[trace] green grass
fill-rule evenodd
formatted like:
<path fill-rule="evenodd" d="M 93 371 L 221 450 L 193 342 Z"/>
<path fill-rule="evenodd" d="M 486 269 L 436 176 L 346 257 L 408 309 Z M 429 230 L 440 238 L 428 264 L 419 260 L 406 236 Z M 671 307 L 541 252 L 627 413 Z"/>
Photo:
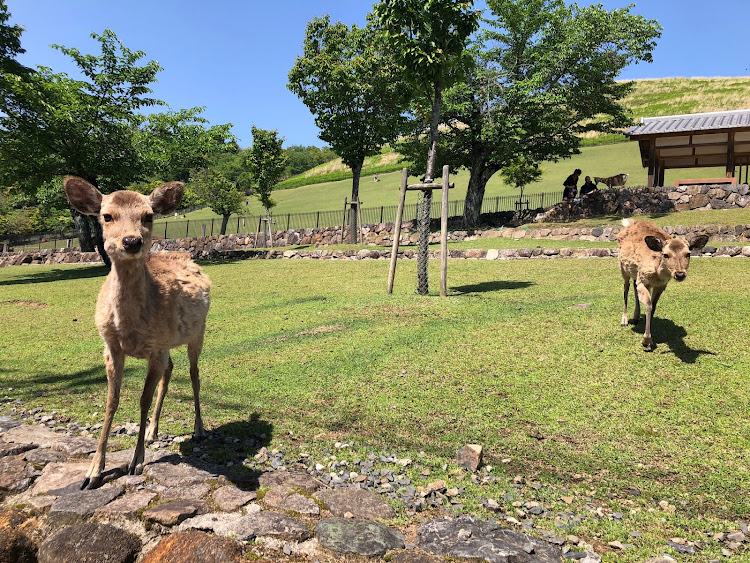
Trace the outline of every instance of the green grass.
<path fill-rule="evenodd" d="M 441 476 L 466 489 L 466 509 L 477 510 L 480 496 L 498 499 L 512 514 L 513 508 L 501 498 L 516 473 L 546 485 L 541 490 L 525 489 L 524 500 L 543 500 L 556 512 L 570 510 L 588 514 L 585 504 L 625 512 L 623 522 L 588 520 L 568 531 L 592 542 L 627 541 L 636 547 L 605 561 L 639 561 L 665 551 L 665 540 L 675 536 L 704 541 L 706 532 L 724 532 L 749 514 L 750 393 L 746 378 L 750 368 L 750 302 L 740 297 L 750 291 L 750 259 L 694 259 L 687 282 L 671 284 L 660 303 L 653 330 L 657 350 L 646 354 L 639 346 L 643 326 L 620 328 L 621 281 L 615 259 L 532 261 L 450 261 L 448 299 L 434 297 L 438 282 L 437 260 L 430 267 L 433 295 L 422 299 L 414 294 L 415 262 L 400 261 L 393 296 L 384 295 L 388 261 L 251 261 L 208 264 L 204 268 L 213 280 L 212 301 L 202 365 L 203 414 L 209 428 L 229 430 L 250 419 L 267 430 L 271 448 L 320 452 L 337 441 L 353 441 L 352 457 L 377 448 L 416 459 L 414 482 L 419 485 L 419 467 L 434 468 L 428 481 Z M 92 411 L 103 412 L 106 384 L 99 338 L 93 324 L 94 304 L 105 270 L 95 267 L 18 267 L 0 269 L 0 348 L 2 357 L 0 394 L 22 399 L 26 407 L 43 406 L 76 420 L 91 421 Z M 191 431 L 191 393 L 184 350 L 174 353 L 175 372 L 165 406 L 161 431 L 178 435 Z M 440 469 L 464 443 L 481 443 L 499 482 L 476 488 L 452 465 L 442 474 Z M 128 360 L 117 422 L 137 418 L 137 405 L 144 375 L 143 361 Z M 693 561 L 719 556 L 719 546 L 709 541 Z M 636 486 L 644 494 L 629 498 L 623 491 Z M 632 529 L 644 532 L 638 540 L 627 537 Z M 558 500 L 567 494 L 575 498 L 570 506 Z M 675 512 L 658 507 L 665 500 Z"/>

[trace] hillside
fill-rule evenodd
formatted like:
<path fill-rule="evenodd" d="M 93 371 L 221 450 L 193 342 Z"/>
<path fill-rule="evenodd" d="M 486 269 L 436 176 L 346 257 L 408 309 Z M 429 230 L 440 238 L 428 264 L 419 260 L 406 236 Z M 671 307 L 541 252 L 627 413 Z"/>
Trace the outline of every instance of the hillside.
<path fill-rule="evenodd" d="M 640 80 L 636 81 L 635 89 L 624 102 L 631 109 L 636 123 L 643 116 L 654 116 L 750 108 L 750 77 L 735 78 L 673 78 Z M 562 191 L 562 181 L 576 168 L 582 168 L 584 176 L 609 176 L 621 173 L 630 174 L 628 185 L 645 185 L 648 173 L 641 165 L 637 144 L 630 142 L 584 146 L 580 155 L 556 163 L 546 162 L 542 164 L 544 174 L 540 182 L 527 187 L 526 193 L 553 192 Z M 274 211 L 277 215 L 293 213 L 343 209 L 344 197 L 351 197 L 351 179 L 338 180 L 275 191 L 273 196 L 278 204 Z M 372 176 L 363 176 L 360 189 L 360 197 L 365 206 L 397 205 L 400 172 L 379 173 L 379 182 L 374 182 Z M 670 184 L 679 178 L 724 176 L 723 168 L 688 170 L 667 170 L 664 183 Z M 502 182 L 497 173 L 487 184 L 486 197 L 518 194 L 516 190 Z M 387 165 L 394 166 L 400 156 L 387 148 L 382 154 L 365 160 L 365 169 Z M 346 172 L 347 168 L 338 159 L 305 172 L 306 177 Z M 454 178 L 457 187 L 451 193 L 450 200 L 464 199 L 468 182 L 468 173 L 463 171 Z M 255 199 L 251 199 L 246 214 L 258 214 L 263 209 Z M 409 193 L 408 204 L 416 200 L 416 194 Z M 207 209 L 195 213 L 210 214 Z"/>

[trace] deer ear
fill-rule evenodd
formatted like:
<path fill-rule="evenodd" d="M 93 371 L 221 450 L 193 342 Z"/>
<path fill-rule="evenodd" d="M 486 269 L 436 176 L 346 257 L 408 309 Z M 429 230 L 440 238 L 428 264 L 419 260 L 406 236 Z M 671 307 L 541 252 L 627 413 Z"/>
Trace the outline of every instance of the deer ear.
<path fill-rule="evenodd" d="M 689 242 L 689 246 L 690 250 L 695 250 L 703 248 L 707 244 L 709 239 L 708 235 L 704 233 L 696 236 L 692 238 Z"/>
<path fill-rule="evenodd" d="M 64 189 L 66 196 L 72 207 L 81 213 L 87 215 L 98 215 L 100 211 L 102 199 L 102 194 L 91 184 L 82 178 L 76 177 L 66 177 L 63 182 Z"/>
<path fill-rule="evenodd" d="M 158 187 L 151 193 L 150 198 L 152 207 L 155 213 L 162 215 L 170 214 L 176 210 L 181 202 L 183 194 L 184 186 L 183 182 L 168 182 Z"/>
<path fill-rule="evenodd" d="M 663 248 L 663 244 L 662 240 L 657 237 L 651 236 L 646 236 L 644 240 L 648 248 L 653 251 L 657 252 L 661 252 L 662 248 Z"/>

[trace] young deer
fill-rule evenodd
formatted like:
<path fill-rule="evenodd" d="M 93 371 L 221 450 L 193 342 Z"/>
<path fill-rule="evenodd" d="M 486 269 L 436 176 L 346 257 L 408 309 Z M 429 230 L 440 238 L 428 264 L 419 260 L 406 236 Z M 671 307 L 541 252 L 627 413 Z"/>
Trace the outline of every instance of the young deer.
<path fill-rule="evenodd" d="M 640 320 L 640 304 L 643 303 L 646 315 L 646 324 L 641 346 L 650 349 L 652 345 L 651 330 L 652 319 L 659 299 L 671 278 L 679 282 L 683 281 L 686 277 L 692 250 L 702 248 L 708 241 L 708 236 L 704 234 L 694 237 L 689 243 L 683 239 L 674 237 L 652 223 L 645 221 L 632 221 L 623 218 L 624 229 L 617 235 L 620 268 L 624 283 L 624 309 L 621 322 L 622 327 L 628 325 L 628 303 L 629 283 L 632 278 L 636 302 L 634 317 L 634 324 Z"/>
<path fill-rule="evenodd" d="M 187 343 L 195 408 L 195 439 L 205 437 L 200 411 L 198 358 L 202 349 L 209 302 L 210 281 L 186 253 L 150 253 L 154 214 L 170 214 L 179 206 L 183 192 L 183 184 L 178 182 L 167 183 L 155 189 L 149 197 L 130 191 L 120 191 L 104 196 L 92 185 L 81 178 L 67 177 L 63 183 L 68 200 L 75 209 L 84 214 L 97 215 L 102 226 L 106 250 L 112 262 L 112 268 L 102 287 L 97 301 L 95 321 L 104 343 L 104 356 L 108 381 L 108 392 L 104 422 L 97 450 L 81 488 L 93 488 L 100 485 L 108 437 L 118 405 L 126 355 L 148 360 L 148 369 L 140 402 L 140 428 L 135 453 L 129 467 L 129 474 L 140 474 L 143 469 L 146 441 L 153 441 L 157 434 L 159 417 L 173 368 L 169 350 Z M 159 387 L 154 413 L 146 431 L 147 417 L 157 383 Z"/>

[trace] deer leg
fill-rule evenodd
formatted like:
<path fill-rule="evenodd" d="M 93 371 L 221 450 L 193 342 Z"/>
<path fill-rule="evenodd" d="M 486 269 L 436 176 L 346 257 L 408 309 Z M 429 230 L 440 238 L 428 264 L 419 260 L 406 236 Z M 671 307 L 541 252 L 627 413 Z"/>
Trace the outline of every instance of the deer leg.
<path fill-rule="evenodd" d="M 171 377 L 173 368 L 173 363 L 170 356 L 168 356 L 168 363 L 160 382 L 158 390 L 156 403 L 149 427 L 148 428 L 145 435 L 145 443 L 151 443 L 156 439 L 158 432 L 159 421 L 163 403 Z"/>
<path fill-rule="evenodd" d="M 146 425 L 148 421 L 148 412 L 151 405 L 156 387 L 166 370 L 169 356 L 168 352 L 160 352 L 151 356 L 149 359 L 148 369 L 143 391 L 140 400 L 140 424 L 138 438 L 133 458 L 129 467 L 128 474 L 132 475 L 141 474 L 143 470 L 143 465 L 145 457 L 145 439 Z"/>
<path fill-rule="evenodd" d="M 629 285 L 630 283 L 628 278 L 624 278 L 624 289 L 623 293 L 624 307 L 622 316 L 621 321 L 621 326 L 628 326 L 628 301 Z M 637 299 L 637 292 L 636 294 L 636 301 Z"/>
<path fill-rule="evenodd" d="M 119 404 L 119 399 L 124 367 L 125 354 L 119 348 L 115 349 L 105 344 L 104 358 L 108 381 L 108 389 L 105 416 L 97 449 L 89 469 L 80 488 L 83 489 L 97 487 L 101 482 L 101 475 L 104 469 L 107 444 L 114 416 Z"/>
<path fill-rule="evenodd" d="M 640 319 L 641 313 L 640 299 L 638 296 L 638 289 L 637 284 L 635 278 L 633 281 L 633 290 L 636 297 L 635 309 L 633 318 L 636 325 L 637 325 Z"/>
<path fill-rule="evenodd" d="M 644 334 L 642 341 L 642 346 L 647 349 L 652 349 L 651 328 L 652 314 L 653 308 L 651 296 L 649 289 L 641 283 L 638 288 L 638 295 L 640 300 L 643 304 L 645 310 L 646 324 Z"/>
<path fill-rule="evenodd" d="M 199 401 L 200 386 L 198 364 L 198 359 L 202 350 L 203 338 L 203 333 L 202 331 L 200 337 L 195 341 L 188 344 L 188 353 L 190 364 L 190 374 L 194 398 L 195 412 L 194 436 L 197 441 L 208 436 L 204 429 L 200 409 L 200 399 Z"/>

